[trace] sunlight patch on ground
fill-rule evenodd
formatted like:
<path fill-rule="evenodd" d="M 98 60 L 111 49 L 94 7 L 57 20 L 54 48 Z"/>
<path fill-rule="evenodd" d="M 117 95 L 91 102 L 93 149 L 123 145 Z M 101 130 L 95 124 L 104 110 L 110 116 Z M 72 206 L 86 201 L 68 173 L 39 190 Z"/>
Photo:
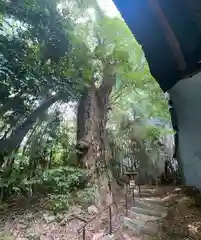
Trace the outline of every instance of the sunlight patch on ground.
<path fill-rule="evenodd" d="M 189 224 L 188 227 L 188 229 L 191 233 L 196 234 L 198 231 L 198 227 L 195 226 L 191 224 Z"/>

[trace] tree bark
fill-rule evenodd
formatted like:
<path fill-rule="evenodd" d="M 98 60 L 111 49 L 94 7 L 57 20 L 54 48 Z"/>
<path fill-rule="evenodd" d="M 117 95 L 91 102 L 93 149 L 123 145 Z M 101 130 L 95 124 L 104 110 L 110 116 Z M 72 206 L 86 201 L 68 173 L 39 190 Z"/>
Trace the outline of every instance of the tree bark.
<path fill-rule="evenodd" d="M 28 132 L 33 126 L 33 125 L 35 122 L 44 112 L 46 110 L 54 103 L 58 100 L 59 100 L 59 96 L 57 95 L 54 96 L 50 98 L 45 101 L 29 115 L 25 121 L 16 127 L 16 128 L 13 132 L 9 137 L 8 139 L 4 140 L 0 140 L 0 151 L 4 156 L 4 154 L 8 155 L 17 150 L 19 147 L 24 138 Z"/>
<path fill-rule="evenodd" d="M 102 154 L 103 150 L 105 150 L 106 144 L 106 134 L 105 129 L 107 121 L 107 116 L 109 101 L 109 97 L 115 82 L 115 78 L 113 74 L 113 66 L 109 64 L 104 68 L 104 75 L 103 80 L 101 85 L 98 89 L 93 84 L 90 89 L 85 89 L 83 96 L 82 96 L 78 105 L 77 118 L 77 146 L 81 153 L 78 157 L 79 157 L 87 168 L 90 167 L 90 168 L 95 166 L 96 161 L 92 160 L 99 158 Z"/>
<path fill-rule="evenodd" d="M 78 156 L 79 160 L 82 164 L 82 166 L 95 170 L 96 159 L 102 155 L 102 151 L 104 147 L 103 144 L 103 136 L 105 129 L 104 130 L 105 124 L 104 125 L 105 117 L 105 106 L 100 104 L 100 97 L 98 96 L 99 92 L 93 85 L 88 91 L 88 93 L 84 95 L 81 99 L 79 103 L 77 117 L 77 146 L 80 152 Z"/>
<path fill-rule="evenodd" d="M 82 166 L 87 168 L 91 170 L 93 174 L 93 178 L 92 180 L 98 187 L 100 197 L 98 205 L 102 208 L 109 204 L 110 199 L 111 201 L 110 185 L 110 180 L 107 174 L 108 172 L 109 150 L 105 129 L 107 121 L 107 117 L 109 101 L 109 97 L 113 86 L 115 82 L 115 79 L 110 66 L 105 69 L 104 74 L 103 82 L 99 88 L 97 88 L 93 85 L 86 91 L 85 91 L 83 96 L 80 100 L 78 107 L 77 116 L 77 148 L 79 151 L 78 156 L 78 160 Z"/>

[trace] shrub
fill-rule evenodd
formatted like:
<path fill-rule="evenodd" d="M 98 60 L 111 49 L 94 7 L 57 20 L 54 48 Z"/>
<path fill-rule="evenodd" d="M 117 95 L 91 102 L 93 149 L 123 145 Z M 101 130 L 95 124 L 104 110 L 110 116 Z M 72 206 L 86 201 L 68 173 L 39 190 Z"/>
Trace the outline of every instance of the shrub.
<path fill-rule="evenodd" d="M 82 205 L 90 205 L 94 203 L 96 197 L 96 193 L 95 188 L 91 187 L 92 188 L 86 188 L 77 192 L 76 195 L 76 199 L 78 202 L 79 203 Z"/>
<path fill-rule="evenodd" d="M 40 185 L 41 184 L 49 188 L 49 192 L 56 193 L 66 193 L 74 191 L 77 189 L 82 189 L 86 187 L 87 186 L 88 178 L 88 173 L 85 171 L 81 169 L 69 167 L 59 167 L 61 168 L 49 169 L 42 173 Z"/>
<path fill-rule="evenodd" d="M 54 212 L 55 214 L 59 212 L 61 212 L 65 210 L 68 210 L 70 205 L 72 204 L 72 199 L 70 195 L 71 194 L 67 194 L 63 195 L 65 194 L 54 195 L 50 194 L 52 195 L 49 195 L 48 205 L 47 206 L 48 210 L 50 210 Z"/>

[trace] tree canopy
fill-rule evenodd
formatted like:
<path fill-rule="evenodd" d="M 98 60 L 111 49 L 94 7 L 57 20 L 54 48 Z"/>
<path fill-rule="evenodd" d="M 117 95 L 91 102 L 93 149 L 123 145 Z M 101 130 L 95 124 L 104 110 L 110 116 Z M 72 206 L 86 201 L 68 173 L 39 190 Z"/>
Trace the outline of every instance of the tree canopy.
<path fill-rule="evenodd" d="M 36 190 L 36 184 L 46 184 L 45 176 L 55 178 L 56 175 L 60 185 L 63 180 L 58 178 L 58 168 L 64 175 L 67 171 L 66 166 L 85 168 L 96 169 L 96 163 L 101 162 L 100 158 L 107 162 L 116 163 L 130 156 L 146 168 L 155 166 L 157 174 L 159 172 L 157 163 L 151 160 L 155 157 L 152 150 L 159 151 L 160 143 L 164 136 L 172 135 L 167 104 L 164 96 L 157 83 L 150 74 L 148 65 L 140 45 L 136 42 L 127 26 L 120 16 L 112 17 L 107 16 L 96 1 L 70 1 L 40 0 L 28 1 L 24 0 L 10 1 L 3 0 L 0 4 L 0 109 L 0 152 L 2 197 L 7 198 L 12 192 L 25 190 L 30 193 Z"/>

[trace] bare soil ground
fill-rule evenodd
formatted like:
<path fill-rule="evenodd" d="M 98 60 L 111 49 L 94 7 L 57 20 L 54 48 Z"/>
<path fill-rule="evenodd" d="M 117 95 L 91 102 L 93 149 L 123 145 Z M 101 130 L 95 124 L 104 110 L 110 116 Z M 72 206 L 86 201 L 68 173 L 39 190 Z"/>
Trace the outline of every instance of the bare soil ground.
<path fill-rule="evenodd" d="M 160 226 L 160 230 L 156 236 L 148 236 L 136 234 L 135 232 L 130 229 L 122 229 L 122 219 L 125 212 L 125 207 L 124 194 L 122 189 L 116 189 L 115 194 L 115 199 L 118 207 L 115 216 L 113 216 L 113 229 L 117 237 L 121 240 L 125 239 L 129 240 L 133 239 L 134 240 L 146 239 L 151 240 L 155 239 L 170 240 L 196 240 L 201 239 L 201 198 L 199 194 L 191 188 L 170 186 L 164 187 L 152 187 L 144 186 L 143 189 L 150 197 L 157 196 L 165 199 L 165 204 L 168 208 L 168 213 L 166 218 L 158 222 Z M 0 230 L 1 228 L 0 240 L 24 240 L 28 239 L 33 240 L 65 240 L 82 239 L 82 236 L 78 234 L 78 230 L 83 226 L 83 222 L 81 220 L 74 218 L 75 215 L 82 219 L 89 219 L 94 216 L 90 214 L 81 206 L 73 206 L 68 212 L 64 212 L 56 216 L 45 211 L 40 206 L 43 204 L 39 204 L 37 207 L 27 210 L 12 209 L 3 211 L 1 213 Z M 93 221 L 87 228 L 86 235 L 86 240 L 92 240 L 101 239 L 101 229 L 96 229 L 100 222 L 99 218 Z M 103 218 L 105 222 L 103 225 L 106 231 L 108 227 L 107 212 Z M 129 206 L 132 207 L 131 196 L 129 199 Z"/>
<path fill-rule="evenodd" d="M 169 240 L 184 240 L 182 239 L 189 240 L 196 240 L 201 239 L 201 194 L 191 188 L 183 187 L 177 191 L 177 197 L 169 203 L 168 213 L 167 217 L 163 220 L 162 225 L 162 233 L 160 239 Z M 175 193 L 175 188 L 173 188 L 171 194 Z"/>

